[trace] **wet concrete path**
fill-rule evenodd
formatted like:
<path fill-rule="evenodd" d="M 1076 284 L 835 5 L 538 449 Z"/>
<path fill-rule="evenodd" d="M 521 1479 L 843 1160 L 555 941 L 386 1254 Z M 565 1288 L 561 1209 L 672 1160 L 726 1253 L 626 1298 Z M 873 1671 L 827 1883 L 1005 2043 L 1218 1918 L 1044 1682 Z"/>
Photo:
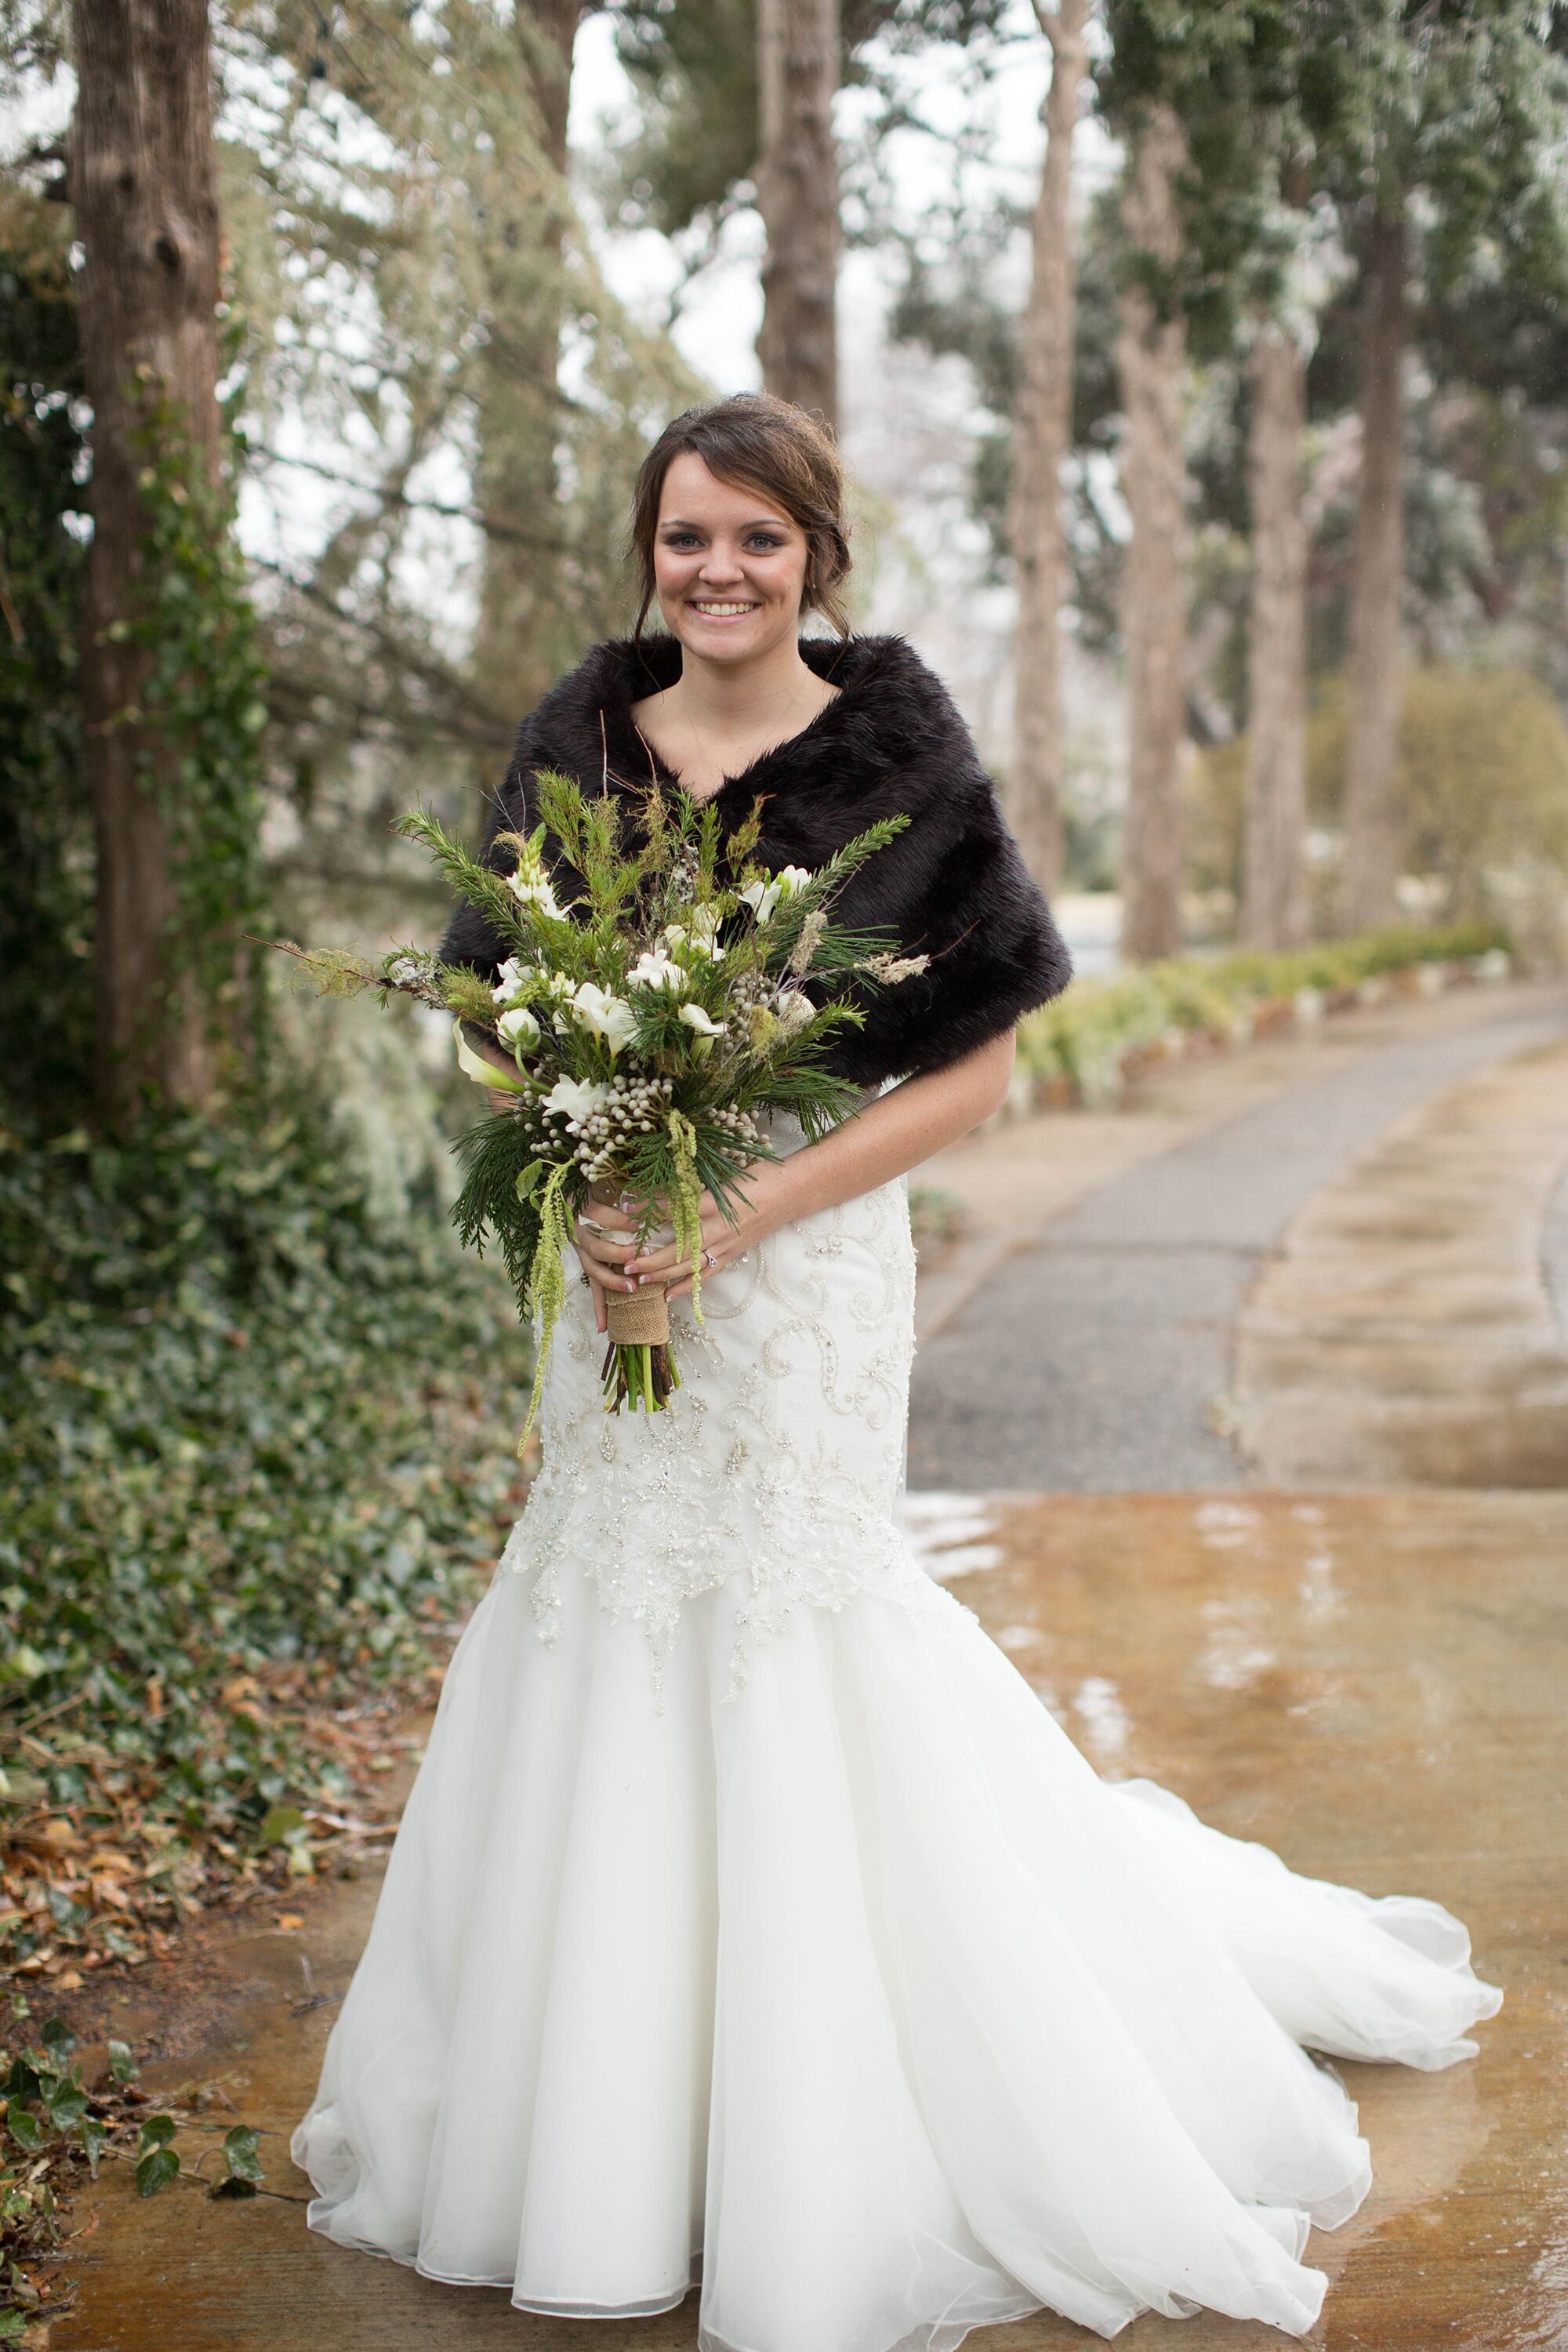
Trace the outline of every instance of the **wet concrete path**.
<path fill-rule="evenodd" d="M 1303 1205 L 1243 1307 L 1237 1326 L 1235 1378 L 1240 1440 L 1255 1475 L 1269 1485 L 1425 1485 L 1568 1489 L 1568 1346 L 1552 1289 L 1552 1202 L 1561 1171 L 1568 1168 L 1568 1039 L 1505 1061 L 1447 1089 L 1424 1110 L 1397 1122 L 1373 1149 Z"/>
<path fill-rule="evenodd" d="M 1222 1828 L 1276 1846 L 1297 1868 L 1364 1886 L 1435 1895 L 1470 1922 L 1480 1972 L 1508 1990 L 1479 2061 L 1436 2076 L 1345 2067 L 1372 2148 L 1377 2186 L 1359 2217 L 1310 2248 L 1334 2284 L 1311 2342 L 1328 2352 L 1501 2352 L 1568 2341 L 1568 2152 L 1560 2086 L 1568 2049 L 1568 1897 L 1561 1862 L 1568 1823 L 1567 1600 L 1568 1496 L 1052 1496 L 975 1508 L 947 1576 L 1102 1771 L 1156 1777 Z M 178 2189 L 142 2204 L 119 2169 L 82 2202 L 98 2225 L 78 2250 L 80 2308 L 55 2335 L 56 2352 L 694 2352 L 696 2306 L 638 2323 L 576 2323 L 521 2315 L 498 2290 L 446 2287 L 309 2234 L 298 2203 L 216 2204 Z M 308 1894 L 300 1929 L 237 1940 L 221 1956 L 236 1997 L 193 2014 L 188 2045 L 162 2079 L 220 2070 L 239 2112 L 283 2135 L 309 2100 L 331 2018 L 369 1922 L 375 1879 Z M 1139 2322 L 1125 2340 L 1143 2352 L 1262 2352 L 1284 2340 L 1269 2330 L 1207 2317 Z M 1093 2339 L 1044 2318 L 974 2336 L 974 2352 L 1070 2352 Z M 270 2185 L 303 2196 L 279 2137 L 263 2142 Z"/>
<path fill-rule="evenodd" d="M 1295 1213 L 1396 1123 L 1474 1073 L 1568 1036 L 1568 992 L 1560 988 L 1510 1000 L 1457 1028 L 1447 1024 L 1354 1056 L 1110 1177 L 1013 1251 L 938 1331 L 921 1339 L 912 1391 L 909 1484 L 937 1489 L 1129 1491 L 1228 1486 L 1247 1471 L 1235 1440 L 1234 1335 L 1245 1298 Z M 1050 1154 L 1053 1121 L 1031 1121 L 1033 1150 Z"/>

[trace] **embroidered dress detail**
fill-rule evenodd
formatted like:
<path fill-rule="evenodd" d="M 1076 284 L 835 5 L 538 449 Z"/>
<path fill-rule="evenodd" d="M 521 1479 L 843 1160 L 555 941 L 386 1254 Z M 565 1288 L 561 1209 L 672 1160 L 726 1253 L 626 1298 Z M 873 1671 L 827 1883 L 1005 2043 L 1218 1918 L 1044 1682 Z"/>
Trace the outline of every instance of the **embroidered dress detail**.
<path fill-rule="evenodd" d="M 839 1609 L 865 1591 L 925 1612 L 961 1606 L 922 1570 L 897 1523 L 912 1344 L 914 1261 L 902 1181 L 784 1227 L 702 1285 L 703 1324 L 682 1299 L 670 1311 L 684 1383 L 661 1414 L 605 1414 L 598 1370 L 604 1349 L 585 1286 L 570 1285 L 568 1309 L 558 1326 L 542 1426 L 543 1466 L 500 1566 L 527 1580 L 541 1637 L 556 1637 L 563 1575 L 586 1574 L 605 1612 L 637 1619 L 647 1632 L 656 1684 L 683 1606 L 735 1578 L 741 1591 L 730 1689 L 743 1688 L 752 1649 L 774 1636 L 795 1607 Z M 769 1134 L 784 1154 L 802 1145 L 797 1123 L 779 1118 Z"/>

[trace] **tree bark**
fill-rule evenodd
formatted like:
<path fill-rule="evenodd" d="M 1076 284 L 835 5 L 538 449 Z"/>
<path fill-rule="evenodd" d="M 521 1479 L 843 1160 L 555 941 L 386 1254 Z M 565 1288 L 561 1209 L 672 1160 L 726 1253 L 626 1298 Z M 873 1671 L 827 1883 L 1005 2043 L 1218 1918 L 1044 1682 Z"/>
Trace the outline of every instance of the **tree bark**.
<path fill-rule="evenodd" d="M 528 539 L 529 525 L 554 509 L 562 410 L 558 379 L 563 307 L 563 257 L 569 214 L 567 129 L 574 44 L 583 0 L 530 0 L 515 10 L 514 24 L 530 88 L 538 154 L 544 169 L 509 182 L 497 194 L 505 214 L 493 247 L 492 330 L 478 400 L 478 447 L 473 492 L 476 506 L 500 531 L 486 540 L 472 672 L 479 693 L 500 716 L 516 717 L 538 699 L 572 653 L 563 641 L 557 561 Z"/>
<path fill-rule="evenodd" d="M 1075 272 L 1070 209 L 1072 147 L 1087 56 L 1084 36 L 1089 0 L 1058 0 L 1054 14 L 1040 5 L 1037 13 L 1052 49 L 1052 75 L 1044 111 L 1047 141 L 1039 189 L 1031 219 L 1031 285 L 1022 324 L 1019 379 L 1013 416 L 1009 538 L 1017 578 L 1014 758 L 1008 797 L 1011 822 L 1030 872 L 1045 890 L 1055 888 L 1061 872 L 1063 771 L 1060 624 L 1066 570 L 1060 475 L 1070 445 L 1075 359 Z"/>
<path fill-rule="evenodd" d="M 1250 359 L 1253 403 L 1248 458 L 1253 560 L 1248 626 L 1248 730 L 1242 937 L 1251 944 L 1274 950 L 1298 946 L 1309 936 L 1306 883 L 1306 601 L 1307 533 L 1302 506 L 1306 368 L 1302 347 L 1284 325 L 1272 320 L 1261 324 Z"/>
<path fill-rule="evenodd" d="M 837 424 L 837 415 L 836 285 L 839 246 L 838 168 L 831 113 L 841 71 L 838 0 L 758 0 L 759 146 L 756 196 L 767 236 L 762 276 L 765 309 L 757 344 L 765 389 Z"/>
<path fill-rule="evenodd" d="M 73 0 L 72 18 L 79 89 L 69 147 L 68 184 L 84 252 L 78 298 L 85 383 L 93 412 L 91 505 L 94 532 L 89 559 L 81 679 L 86 755 L 95 814 L 98 861 L 95 973 L 100 1067 L 110 1105 L 125 1110 L 150 1090 L 167 1100 L 201 1101 L 211 1083 L 204 1007 L 177 967 L 178 897 L 164 816 L 141 772 L 166 756 L 153 730 L 137 718 L 151 653 L 122 633 L 142 610 L 146 518 L 137 485 L 147 454 L 135 439 L 147 399 L 171 403 L 211 481 L 218 477 L 219 417 L 216 396 L 219 236 L 205 0 Z"/>
<path fill-rule="evenodd" d="M 1405 835 L 1396 794 L 1403 682 L 1403 603 L 1405 542 L 1405 362 L 1409 335 L 1407 228 L 1404 216 L 1378 216 L 1369 236 L 1361 341 L 1359 402 L 1362 429 L 1362 468 L 1356 514 L 1350 624 L 1350 727 L 1345 782 L 1344 914 L 1352 929 L 1372 928 L 1394 917 Z"/>
<path fill-rule="evenodd" d="M 1173 954 L 1181 946 L 1182 843 L 1180 782 L 1185 714 L 1186 533 L 1182 419 L 1185 354 L 1184 324 L 1179 308 L 1159 306 L 1147 287 L 1134 282 L 1121 295 L 1117 361 L 1127 427 L 1121 483 L 1132 527 L 1122 574 L 1122 620 L 1128 678 L 1129 766 L 1121 859 L 1123 953 L 1139 961 Z M 1184 135 L 1173 109 L 1163 103 L 1151 107 L 1135 137 L 1121 206 L 1129 246 L 1168 269 L 1181 250 L 1174 184 L 1184 157 Z"/>
<path fill-rule="evenodd" d="M 516 25 L 531 85 L 545 157 L 563 180 L 566 173 L 568 159 L 567 131 L 574 42 L 584 11 L 584 0 L 531 0 L 517 11 Z"/>

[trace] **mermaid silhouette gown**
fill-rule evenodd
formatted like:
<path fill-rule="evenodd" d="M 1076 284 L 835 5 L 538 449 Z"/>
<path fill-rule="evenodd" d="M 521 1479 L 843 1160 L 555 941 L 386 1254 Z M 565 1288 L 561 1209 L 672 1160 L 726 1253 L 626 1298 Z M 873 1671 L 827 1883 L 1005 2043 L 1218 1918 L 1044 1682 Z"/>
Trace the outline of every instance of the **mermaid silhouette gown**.
<path fill-rule="evenodd" d="M 1231 2314 L 1300 2335 L 1318 2315 L 1325 2280 L 1301 2261 L 1310 2227 L 1343 2222 L 1370 2186 L 1353 2105 L 1312 2052 L 1439 2069 L 1475 2052 L 1466 2034 L 1501 1998 L 1470 1973 L 1466 1931 L 1433 1902 L 1365 1895 L 1293 1874 L 1270 1853 L 1216 1833 L 1152 1784 L 1102 1782 L 969 1612 L 919 1567 L 897 1520 L 912 1344 L 913 1261 L 901 1181 L 788 1226 L 704 1286 L 704 1325 L 673 1307 L 684 1383 L 666 1415 L 606 1417 L 588 1291 L 574 1282 L 548 1374 L 542 1473 L 455 1654 L 363 1954 L 291 2149 L 312 2180 L 311 2228 L 444 2281 L 503 2287 L 521 2310 L 582 2316 L 657 2314 L 692 2291 L 700 2352 L 950 2352 L 971 2328 L 1048 2308 L 1108 2338 L 1142 2312 Z"/>

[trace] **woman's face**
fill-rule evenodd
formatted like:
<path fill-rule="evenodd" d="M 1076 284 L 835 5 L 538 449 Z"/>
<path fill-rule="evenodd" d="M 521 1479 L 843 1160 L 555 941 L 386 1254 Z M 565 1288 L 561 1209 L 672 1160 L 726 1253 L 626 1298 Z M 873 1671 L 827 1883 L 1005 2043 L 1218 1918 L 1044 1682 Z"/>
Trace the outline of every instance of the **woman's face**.
<path fill-rule="evenodd" d="M 699 457 L 684 451 L 673 459 L 664 478 L 655 544 L 655 576 L 659 606 L 671 633 L 696 656 L 717 663 L 739 663 L 755 658 L 797 635 L 808 551 L 805 532 L 763 492 L 718 479 Z"/>

